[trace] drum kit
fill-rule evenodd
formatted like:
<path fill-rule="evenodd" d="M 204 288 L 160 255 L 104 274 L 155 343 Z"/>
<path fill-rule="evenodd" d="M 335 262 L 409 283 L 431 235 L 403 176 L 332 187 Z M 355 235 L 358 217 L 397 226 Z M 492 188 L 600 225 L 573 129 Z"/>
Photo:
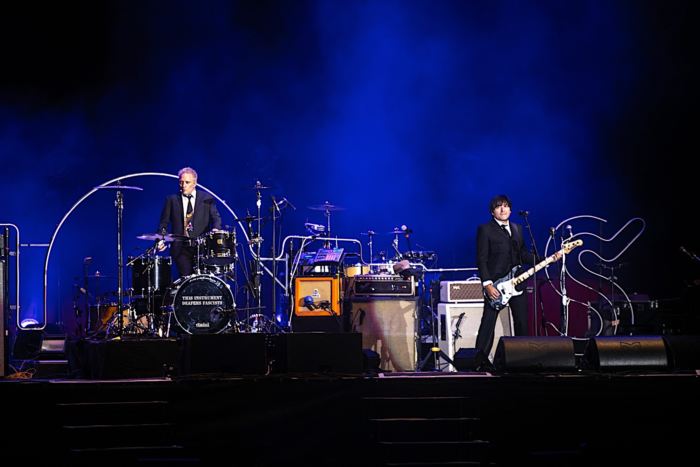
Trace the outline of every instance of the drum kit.
<path fill-rule="evenodd" d="M 213 230 L 197 238 L 168 234 L 144 234 L 136 237 L 142 240 L 170 243 L 177 240 L 190 242 L 197 250 L 193 274 L 172 281 L 172 257 L 156 255 L 156 247 L 149 248 L 140 256 L 129 256 L 126 265 L 131 273 L 131 288 L 127 289 L 128 305 L 124 306 L 120 323 L 116 305 L 106 308 L 100 320 L 108 335 L 118 333 L 120 325 L 122 334 L 164 337 L 170 334 L 173 323 L 187 334 L 218 333 L 235 326 L 233 313 L 235 309 L 234 299 L 229 282 L 235 281 L 235 264 L 237 259 L 235 231 Z"/>

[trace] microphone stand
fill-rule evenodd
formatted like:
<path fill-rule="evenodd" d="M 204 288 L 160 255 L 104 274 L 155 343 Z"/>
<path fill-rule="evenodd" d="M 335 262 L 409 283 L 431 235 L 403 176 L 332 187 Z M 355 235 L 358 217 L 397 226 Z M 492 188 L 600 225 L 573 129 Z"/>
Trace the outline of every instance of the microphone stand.
<path fill-rule="evenodd" d="M 521 211 L 520 214 L 523 218 L 527 231 L 528 231 L 531 243 L 531 250 L 530 250 L 534 257 L 534 265 L 539 261 L 539 254 L 537 248 L 536 243 L 529 220 L 529 215 L 528 211 Z M 532 277 L 533 283 L 533 306 L 535 335 L 537 335 L 537 276 L 537 272 L 535 272 Z"/>
<path fill-rule="evenodd" d="M 560 280 L 560 288 L 562 299 L 561 305 L 560 326 L 560 334 L 564 336 L 568 336 L 568 322 L 569 306 L 570 300 L 567 294 L 566 287 L 566 255 L 562 255 L 561 261 Z M 567 240 L 571 239 L 573 236 L 569 227 L 569 232 L 570 234 Z M 563 248 L 564 241 L 563 236 L 560 248 Z"/>

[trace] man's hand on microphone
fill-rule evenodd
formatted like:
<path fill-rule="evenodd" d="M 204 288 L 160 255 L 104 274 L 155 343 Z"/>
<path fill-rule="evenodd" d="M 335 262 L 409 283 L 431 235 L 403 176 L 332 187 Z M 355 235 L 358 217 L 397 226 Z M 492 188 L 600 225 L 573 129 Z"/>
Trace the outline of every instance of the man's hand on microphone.
<path fill-rule="evenodd" d="M 166 245 L 164 241 L 163 240 L 159 240 L 156 245 L 156 249 L 160 252 L 164 251 L 166 249 Z"/>

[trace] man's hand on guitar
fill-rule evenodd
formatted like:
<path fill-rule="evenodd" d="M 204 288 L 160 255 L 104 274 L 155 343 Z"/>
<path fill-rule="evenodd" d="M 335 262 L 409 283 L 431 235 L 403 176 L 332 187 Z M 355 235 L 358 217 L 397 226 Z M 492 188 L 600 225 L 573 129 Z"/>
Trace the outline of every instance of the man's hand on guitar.
<path fill-rule="evenodd" d="M 492 284 L 490 284 L 484 287 L 487 295 L 492 299 L 490 300 L 496 300 L 499 296 L 500 298 L 500 293 L 496 287 Z"/>

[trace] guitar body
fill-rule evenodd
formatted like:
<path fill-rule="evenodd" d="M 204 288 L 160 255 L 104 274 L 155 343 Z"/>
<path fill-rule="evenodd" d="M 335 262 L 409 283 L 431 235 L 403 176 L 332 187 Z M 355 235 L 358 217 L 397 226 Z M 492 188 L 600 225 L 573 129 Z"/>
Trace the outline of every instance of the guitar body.
<path fill-rule="evenodd" d="M 484 297 L 491 307 L 498 311 L 504 308 L 512 297 L 520 295 L 524 292 L 516 290 L 513 280 L 516 272 L 520 266 L 516 266 L 506 275 L 495 281 L 493 285 L 497 288 L 500 293 L 500 296 L 493 300 L 487 295 L 484 289 Z"/>
<path fill-rule="evenodd" d="M 515 287 L 534 274 L 541 269 L 558 260 L 563 255 L 571 252 L 575 248 L 583 244 L 581 239 L 566 243 L 565 242 L 559 251 L 560 255 L 552 255 L 547 258 L 525 272 L 515 277 L 515 275 L 520 266 L 515 267 L 505 276 L 495 281 L 493 285 L 499 290 L 500 295 L 497 299 L 493 300 L 488 296 L 484 290 L 484 297 L 491 307 L 498 311 L 505 307 L 510 299 L 515 296 L 521 295 L 523 291 L 518 291 Z"/>

